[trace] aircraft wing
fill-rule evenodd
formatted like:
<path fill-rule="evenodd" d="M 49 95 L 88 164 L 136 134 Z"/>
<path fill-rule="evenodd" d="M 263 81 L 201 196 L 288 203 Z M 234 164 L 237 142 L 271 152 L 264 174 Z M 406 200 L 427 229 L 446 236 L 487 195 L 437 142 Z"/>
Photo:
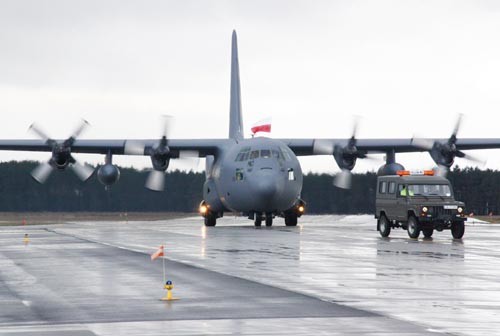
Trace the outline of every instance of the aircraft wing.
<path fill-rule="evenodd" d="M 71 147 L 71 152 L 77 153 L 105 154 L 110 153 L 116 155 L 149 155 L 149 150 L 158 144 L 159 139 L 114 139 L 106 140 L 75 140 Z M 219 149 L 228 144 L 228 142 L 234 142 L 234 140 L 224 139 L 169 139 L 168 144 L 173 158 L 178 157 L 182 151 L 198 152 L 198 157 L 204 157 L 208 155 L 215 155 Z M 48 152 L 52 151 L 52 146 L 41 140 L 0 140 L 0 150 L 13 151 L 35 151 Z M 61 145 L 65 140 L 53 140 Z"/>
<path fill-rule="evenodd" d="M 419 152 L 428 151 L 428 149 L 422 147 L 419 143 L 426 143 L 431 144 L 435 142 L 444 143 L 449 139 L 428 138 L 415 140 L 411 138 L 405 139 L 356 139 L 356 146 L 359 151 L 367 153 L 385 153 L 392 150 L 397 153 L 412 152 Z M 350 140 L 348 139 L 276 139 L 284 142 L 297 156 L 320 155 L 328 155 L 332 154 L 335 145 L 343 147 L 347 146 Z M 457 139 L 455 144 L 458 150 L 466 150 L 491 149 L 500 148 L 500 138 L 466 138 L 462 139 Z"/>

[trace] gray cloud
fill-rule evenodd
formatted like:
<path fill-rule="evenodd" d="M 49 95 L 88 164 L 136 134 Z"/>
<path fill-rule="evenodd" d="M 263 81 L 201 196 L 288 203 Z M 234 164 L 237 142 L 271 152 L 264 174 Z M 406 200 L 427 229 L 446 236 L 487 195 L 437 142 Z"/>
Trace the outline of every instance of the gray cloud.
<path fill-rule="evenodd" d="M 364 115 L 360 137 L 411 137 L 415 132 L 424 136 L 447 136 L 456 114 L 460 112 L 470 115 L 461 135 L 498 137 L 496 114 L 500 108 L 500 69 L 499 10 L 493 1 L 130 1 L 22 1 L 0 1 L 0 124 L 9 124 L 0 137 L 23 137 L 30 121 L 43 119 L 56 134 L 66 135 L 73 122 L 83 115 L 95 125 L 87 137 L 155 137 L 154 121 L 161 112 L 178 115 L 178 137 L 222 137 L 226 135 L 228 101 L 230 34 L 234 27 L 239 33 L 243 104 L 246 124 L 267 116 L 273 116 L 275 137 L 347 137 L 352 114 Z M 305 169 L 334 170 L 334 163 L 326 159 L 305 159 Z M 491 151 L 484 154 L 492 157 L 492 166 L 500 168 L 500 162 Z M 423 159 L 416 155 L 404 158 L 417 166 Z M 371 169 L 371 165 L 360 163 L 360 169 Z M 425 156 L 426 165 L 433 163 Z"/>

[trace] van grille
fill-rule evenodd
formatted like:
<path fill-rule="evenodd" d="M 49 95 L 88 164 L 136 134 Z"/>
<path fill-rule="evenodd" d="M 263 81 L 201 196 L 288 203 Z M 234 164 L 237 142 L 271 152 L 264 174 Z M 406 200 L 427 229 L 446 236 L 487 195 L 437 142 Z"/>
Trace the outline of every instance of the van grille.
<path fill-rule="evenodd" d="M 432 215 L 435 216 L 449 216 L 453 215 L 456 210 L 450 209 L 444 209 L 444 207 L 440 206 L 434 206 L 433 209 Z"/>

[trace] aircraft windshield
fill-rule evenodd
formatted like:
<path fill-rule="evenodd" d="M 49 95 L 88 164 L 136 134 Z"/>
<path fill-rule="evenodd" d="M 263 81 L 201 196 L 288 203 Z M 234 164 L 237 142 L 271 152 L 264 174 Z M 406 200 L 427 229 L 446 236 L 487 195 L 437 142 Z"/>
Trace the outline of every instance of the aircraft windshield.
<path fill-rule="evenodd" d="M 449 185 L 445 184 L 415 184 L 413 185 L 408 185 L 408 190 L 409 196 L 432 196 L 451 197 L 451 191 Z"/>
<path fill-rule="evenodd" d="M 244 147 L 238 154 L 235 161 L 240 161 L 254 160 L 260 158 L 267 159 L 271 158 L 281 160 L 289 160 L 289 155 L 280 148 L 276 149 L 272 149 L 252 150 L 248 147 Z"/>
<path fill-rule="evenodd" d="M 270 158 L 271 156 L 271 151 L 269 150 L 261 150 L 261 157 L 264 158 Z"/>

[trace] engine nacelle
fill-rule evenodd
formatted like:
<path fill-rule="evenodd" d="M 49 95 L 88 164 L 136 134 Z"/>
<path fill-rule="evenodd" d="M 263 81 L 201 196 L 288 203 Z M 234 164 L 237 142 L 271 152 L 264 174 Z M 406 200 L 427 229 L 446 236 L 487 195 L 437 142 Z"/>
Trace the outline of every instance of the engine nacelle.
<path fill-rule="evenodd" d="M 152 164 L 154 169 L 158 171 L 164 171 L 168 168 L 170 160 L 170 158 L 169 157 L 155 156 L 151 156 L 151 158 Z"/>
<path fill-rule="evenodd" d="M 339 168 L 349 170 L 349 171 L 353 169 L 356 163 L 358 156 L 357 149 L 353 146 L 349 148 L 343 148 L 339 147 L 335 148 L 333 155 L 334 158 Z"/>
<path fill-rule="evenodd" d="M 54 167 L 61 170 L 67 168 L 70 163 L 74 163 L 74 159 L 72 158 L 71 153 L 68 149 L 56 147 L 52 152 L 52 156 L 50 160 L 50 164 Z"/>
<path fill-rule="evenodd" d="M 398 163 L 394 162 L 383 165 L 379 168 L 377 174 L 379 176 L 393 175 L 397 175 L 397 171 L 401 170 L 405 170 L 404 166 Z"/>
<path fill-rule="evenodd" d="M 120 177 L 120 172 L 119 168 L 115 165 L 108 163 L 99 168 L 97 174 L 98 179 L 102 184 L 106 186 L 110 186 L 118 181 Z"/>
<path fill-rule="evenodd" d="M 456 150 L 457 152 L 455 145 L 449 146 L 451 145 L 445 146 L 447 145 L 435 145 L 431 151 L 429 151 L 429 154 L 436 164 L 450 168 L 453 165 L 454 161 L 456 155 L 457 157 Z"/>

